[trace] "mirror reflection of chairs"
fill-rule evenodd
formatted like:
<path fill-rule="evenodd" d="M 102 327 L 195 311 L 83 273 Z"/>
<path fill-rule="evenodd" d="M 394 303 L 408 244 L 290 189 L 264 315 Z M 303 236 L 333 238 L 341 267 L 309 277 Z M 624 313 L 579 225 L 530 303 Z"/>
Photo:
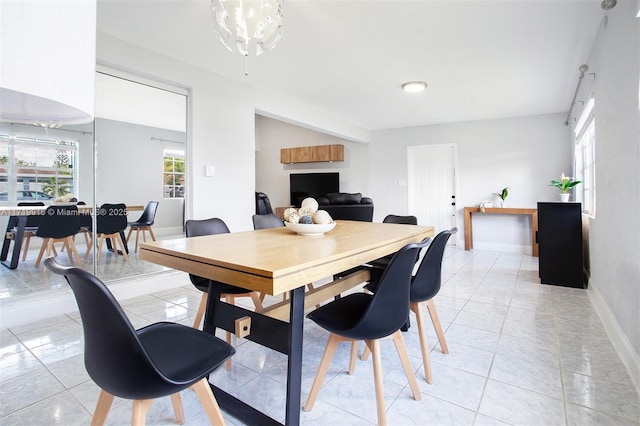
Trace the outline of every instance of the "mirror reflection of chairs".
<path fill-rule="evenodd" d="M 27 253 L 29 248 L 31 237 L 34 237 L 42 219 L 42 215 L 29 215 L 26 221 L 25 230 L 23 236 L 22 257 L 22 261 L 26 260 Z M 16 206 L 23 207 L 32 207 L 34 206 L 41 207 L 45 205 L 44 202 L 19 202 Z M 14 227 L 14 233 L 16 230 Z"/>
<path fill-rule="evenodd" d="M 129 260 L 127 252 L 128 251 L 122 238 L 124 231 L 127 227 L 127 212 L 125 203 L 117 204 L 102 204 L 99 209 L 96 215 L 96 224 L 97 222 L 96 237 L 98 240 L 96 244 L 97 262 L 101 261 L 100 260 L 103 244 L 105 241 L 109 240 L 115 256 L 118 256 L 120 250 L 125 260 Z M 91 241 L 87 248 L 84 258 L 87 259 L 93 247 L 93 241 Z"/>
<path fill-rule="evenodd" d="M 147 241 L 145 232 L 148 232 L 152 241 L 156 241 L 156 239 L 151 226 L 154 224 L 156 212 L 159 204 L 159 201 L 149 201 L 139 219 L 134 222 L 127 222 L 130 228 L 126 238 L 127 241 L 130 241 L 130 238 L 133 231 L 136 232 L 134 253 L 137 253 L 139 245 L 139 233 L 142 232 L 143 243 Z"/>
<path fill-rule="evenodd" d="M 41 219 L 35 235 L 43 239 L 42 245 L 35 263 L 35 268 L 39 267 L 43 255 L 50 256 L 52 252 L 57 256 L 57 252 L 54 246 L 55 242 L 63 242 L 63 249 L 67 250 L 70 262 L 73 262 L 74 257 L 78 264 L 81 264 L 81 260 L 74 242 L 74 236 L 79 232 L 80 228 L 77 205 L 53 205 L 46 208 L 45 214 Z"/>

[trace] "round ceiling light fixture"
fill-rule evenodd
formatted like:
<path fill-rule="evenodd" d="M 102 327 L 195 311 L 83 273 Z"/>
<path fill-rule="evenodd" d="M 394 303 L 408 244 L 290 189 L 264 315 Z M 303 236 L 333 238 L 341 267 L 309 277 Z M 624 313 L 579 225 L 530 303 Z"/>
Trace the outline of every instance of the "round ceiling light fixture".
<path fill-rule="evenodd" d="M 419 92 L 424 91 L 427 87 L 427 83 L 426 83 L 422 81 L 411 81 L 405 83 L 401 85 L 402 89 L 407 92 Z"/>

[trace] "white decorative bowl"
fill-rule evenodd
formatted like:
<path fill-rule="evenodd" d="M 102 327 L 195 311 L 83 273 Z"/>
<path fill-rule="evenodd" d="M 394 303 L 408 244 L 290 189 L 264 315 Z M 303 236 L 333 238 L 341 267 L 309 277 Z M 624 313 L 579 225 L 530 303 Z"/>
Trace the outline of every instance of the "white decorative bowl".
<path fill-rule="evenodd" d="M 312 236 L 313 235 L 322 235 L 327 232 L 331 231 L 335 226 L 337 222 L 333 222 L 326 224 L 307 224 L 293 223 L 285 222 L 286 227 L 300 235 Z"/>

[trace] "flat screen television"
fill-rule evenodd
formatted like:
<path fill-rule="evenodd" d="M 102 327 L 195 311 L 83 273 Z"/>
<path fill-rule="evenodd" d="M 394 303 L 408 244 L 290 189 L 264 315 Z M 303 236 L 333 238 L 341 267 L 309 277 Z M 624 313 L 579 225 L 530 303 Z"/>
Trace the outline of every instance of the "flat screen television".
<path fill-rule="evenodd" d="M 328 173 L 310 173 L 290 174 L 290 199 L 291 205 L 299 207 L 304 198 L 311 197 L 315 198 L 324 197 L 328 193 L 335 192 L 339 192 L 339 172 L 330 172 Z"/>

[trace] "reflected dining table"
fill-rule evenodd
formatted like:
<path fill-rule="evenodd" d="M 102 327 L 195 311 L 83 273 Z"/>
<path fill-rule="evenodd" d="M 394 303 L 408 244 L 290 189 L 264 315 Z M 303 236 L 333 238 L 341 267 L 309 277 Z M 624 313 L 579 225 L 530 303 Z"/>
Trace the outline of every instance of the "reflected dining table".
<path fill-rule="evenodd" d="M 44 215 L 48 206 L 0 206 L 0 216 L 8 216 L 9 218 L 0 255 L 0 263 L 10 269 L 14 269 L 18 266 L 27 219 L 30 216 Z M 87 205 L 78 205 L 78 214 L 92 214 L 93 208 Z M 127 205 L 127 212 L 132 211 L 140 211 L 144 210 L 144 206 L 140 205 Z M 12 239 L 15 245 L 11 251 L 11 257 L 8 259 L 10 252 L 10 246 Z"/>
<path fill-rule="evenodd" d="M 210 282 L 207 308 L 205 314 L 204 331 L 214 334 L 217 327 L 282 353 L 288 356 L 285 419 L 287 425 L 299 425 L 301 405 L 301 378 L 304 311 L 369 279 L 367 270 L 361 270 L 305 292 L 305 286 L 395 252 L 408 243 L 418 242 L 434 235 L 434 227 L 339 220 L 333 230 L 323 235 L 298 235 L 286 227 L 141 243 L 140 248 L 140 259 L 217 281 L 272 295 L 288 292 L 289 298 L 257 312 L 220 301 L 220 289 Z M 251 401 L 242 401 L 212 384 L 212 389 L 221 407 L 248 424 L 279 424 L 279 422 L 251 406 Z"/>

